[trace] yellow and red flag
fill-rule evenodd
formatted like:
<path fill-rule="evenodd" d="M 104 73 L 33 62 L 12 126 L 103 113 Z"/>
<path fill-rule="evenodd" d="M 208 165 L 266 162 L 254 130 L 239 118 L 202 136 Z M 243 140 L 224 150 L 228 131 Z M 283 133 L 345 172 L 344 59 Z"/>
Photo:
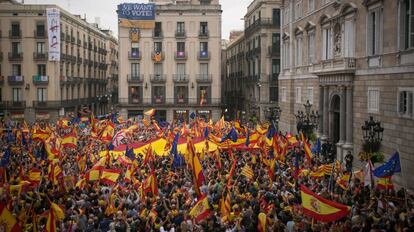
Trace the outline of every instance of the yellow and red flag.
<path fill-rule="evenodd" d="M 63 137 L 62 142 L 63 143 L 61 143 L 63 147 L 76 148 L 77 148 L 77 135 L 75 131 L 71 132 L 73 133 L 70 133 Z"/>
<path fill-rule="evenodd" d="M 117 169 L 104 169 L 102 172 L 101 178 L 100 178 L 102 182 L 108 184 L 108 185 L 112 185 L 116 184 L 118 177 L 119 179 L 120 173 L 121 171 Z"/>
<path fill-rule="evenodd" d="M 105 142 L 110 142 L 112 139 L 114 135 L 115 131 L 115 125 L 111 122 L 108 121 L 108 122 L 106 126 L 102 132 L 101 137 L 101 139 Z"/>
<path fill-rule="evenodd" d="M 241 174 L 243 175 L 250 180 L 252 180 L 254 176 L 254 173 L 251 167 L 247 165 L 242 169 Z"/>
<path fill-rule="evenodd" d="M 347 190 L 349 188 L 350 174 L 345 174 L 343 175 L 337 179 L 336 183 L 344 190 Z"/>
<path fill-rule="evenodd" d="M 337 203 L 324 198 L 316 194 L 303 185 L 301 185 L 301 195 L 303 211 L 304 214 L 318 221 L 325 222 L 330 222 L 338 220 L 346 216 L 350 213 L 350 208 L 349 206 Z"/>
<path fill-rule="evenodd" d="M 46 229 L 47 232 L 56 232 L 57 230 L 56 225 L 56 221 L 62 221 L 64 218 L 64 213 L 62 208 L 56 204 L 52 202 L 51 203 L 51 208 L 50 208 L 47 220 Z"/>
<path fill-rule="evenodd" d="M 208 217 L 211 213 L 210 207 L 209 204 L 208 199 L 206 196 L 202 196 L 197 202 L 194 206 L 189 213 L 190 218 L 194 218 L 196 223 L 197 223 Z"/>
<path fill-rule="evenodd" d="M 205 180 L 203 172 L 203 169 L 200 161 L 199 158 L 195 152 L 194 146 L 192 141 L 190 140 L 188 143 L 188 150 L 190 154 L 191 160 L 191 168 L 192 168 L 194 184 L 195 190 L 199 197 L 200 195 L 201 197 L 200 187 L 204 181 Z"/>
<path fill-rule="evenodd" d="M 257 228 L 259 232 L 265 232 L 266 230 L 266 223 L 267 217 L 265 213 L 261 212 L 260 214 L 259 212 L 258 219 L 258 223 Z"/>
<path fill-rule="evenodd" d="M 151 109 L 145 112 L 144 111 L 144 115 L 152 117 L 155 113 L 155 109 Z"/>
<path fill-rule="evenodd" d="M 228 188 L 230 185 L 231 180 L 235 170 L 237 161 L 238 160 L 234 159 L 233 162 L 230 172 L 228 176 L 228 181 L 226 187 Z"/>
<path fill-rule="evenodd" d="M 305 154 L 306 157 L 309 162 L 312 159 L 313 155 L 310 148 L 309 144 L 304 140 L 303 141 L 303 146 Z"/>
<path fill-rule="evenodd" d="M 42 175 L 42 174 L 41 170 L 36 168 L 33 168 L 29 171 L 28 176 L 28 180 L 33 183 L 37 184 L 41 181 Z"/>
<path fill-rule="evenodd" d="M 144 194 L 150 192 L 154 195 L 158 195 L 158 190 L 156 178 L 154 172 L 152 172 L 145 180 L 142 184 L 142 190 Z"/>
<path fill-rule="evenodd" d="M 85 176 L 86 181 L 95 181 L 100 179 L 100 176 L 101 170 L 97 169 L 92 169 L 88 171 Z"/>
<path fill-rule="evenodd" d="M 0 202 L 0 225 L 5 227 L 5 231 L 8 232 L 18 232 L 22 231 L 22 229 L 19 224 L 18 224 L 16 219 L 12 214 L 6 207 L 3 203 Z"/>
<path fill-rule="evenodd" d="M 231 212 L 231 204 L 230 193 L 228 193 L 227 192 L 226 197 L 222 196 L 220 203 L 220 208 L 221 216 L 222 220 L 226 220 L 224 219 L 229 216 Z"/>
<path fill-rule="evenodd" d="M 391 176 L 387 176 L 389 177 L 385 177 L 379 178 L 377 180 L 377 188 L 379 189 L 386 190 L 390 190 L 394 189 L 393 183 L 391 179 L 393 177 Z"/>

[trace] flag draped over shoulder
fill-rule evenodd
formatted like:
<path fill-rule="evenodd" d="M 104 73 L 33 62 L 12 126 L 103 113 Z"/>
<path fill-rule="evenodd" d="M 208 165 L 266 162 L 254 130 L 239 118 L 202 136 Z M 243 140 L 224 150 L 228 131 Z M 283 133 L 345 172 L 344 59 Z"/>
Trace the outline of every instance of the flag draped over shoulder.
<path fill-rule="evenodd" d="M 337 203 L 324 198 L 316 194 L 303 185 L 301 185 L 301 193 L 302 205 L 304 214 L 318 221 L 325 222 L 330 222 L 335 221 L 343 217 L 347 216 L 350 212 L 350 207 L 348 206 Z"/>
<path fill-rule="evenodd" d="M 211 213 L 210 207 L 209 204 L 208 199 L 206 196 L 202 196 L 197 202 L 194 206 L 189 213 L 189 216 L 195 219 L 196 222 L 199 222 L 204 219 L 208 217 Z"/>
<path fill-rule="evenodd" d="M 373 171 L 374 176 L 379 177 L 386 177 L 394 175 L 394 173 L 398 173 L 401 172 L 401 166 L 400 162 L 399 153 L 397 152 L 395 152 L 391 158 L 385 163 L 377 168 Z"/>
<path fill-rule="evenodd" d="M 19 224 L 18 224 L 16 219 L 12 214 L 6 207 L 3 203 L 0 202 L 0 224 L 1 226 L 5 226 L 5 231 L 8 232 L 18 232 L 22 231 L 22 229 Z"/>

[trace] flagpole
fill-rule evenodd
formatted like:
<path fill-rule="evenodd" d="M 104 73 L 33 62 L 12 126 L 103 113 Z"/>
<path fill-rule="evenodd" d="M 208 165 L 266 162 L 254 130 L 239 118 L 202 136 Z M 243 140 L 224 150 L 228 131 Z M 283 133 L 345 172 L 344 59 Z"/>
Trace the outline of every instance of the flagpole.
<path fill-rule="evenodd" d="M 404 192 L 405 204 L 406 208 L 408 209 L 407 192 L 407 181 L 404 174 L 403 166 L 401 162 L 401 159 L 399 155 L 400 154 L 399 149 L 398 147 L 397 150 L 400 163 L 401 173 L 401 174 L 403 181 Z"/>

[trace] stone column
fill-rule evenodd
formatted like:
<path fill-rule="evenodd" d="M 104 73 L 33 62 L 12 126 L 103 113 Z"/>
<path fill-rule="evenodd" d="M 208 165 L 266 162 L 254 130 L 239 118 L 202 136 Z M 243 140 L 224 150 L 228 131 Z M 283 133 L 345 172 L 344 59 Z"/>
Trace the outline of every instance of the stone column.
<path fill-rule="evenodd" d="M 353 147 L 353 91 L 352 86 L 347 86 L 346 91 L 346 137 L 346 141 L 344 147 L 347 151 L 352 151 Z"/>
<path fill-rule="evenodd" d="M 345 155 L 342 146 L 344 145 L 346 138 L 346 91 L 344 86 L 341 86 L 340 89 L 340 134 L 340 138 L 338 143 L 337 144 L 337 150 L 338 158 L 342 161 Z"/>
<path fill-rule="evenodd" d="M 326 141 L 328 139 L 329 135 L 329 88 L 328 86 L 324 86 L 323 103 L 323 124 L 323 135 L 322 140 Z"/>
<path fill-rule="evenodd" d="M 323 108 L 324 102 L 324 88 L 323 86 L 319 86 L 319 107 L 318 112 L 320 117 L 319 118 L 318 131 L 318 135 L 319 137 L 323 137 L 323 125 L 324 117 L 323 119 L 324 111 L 324 106 Z"/>

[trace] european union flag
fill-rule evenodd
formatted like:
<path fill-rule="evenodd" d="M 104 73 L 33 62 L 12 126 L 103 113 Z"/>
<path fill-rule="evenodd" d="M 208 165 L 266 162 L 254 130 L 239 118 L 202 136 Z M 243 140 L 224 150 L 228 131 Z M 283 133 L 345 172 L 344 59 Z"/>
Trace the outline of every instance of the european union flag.
<path fill-rule="evenodd" d="M 318 138 L 316 143 L 315 146 L 313 146 L 311 150 L 312 150 L 312 153 L 316 154 L 320 154 L 321 152 L 321 142 L 320 138 Z"/>
<path fill-rule="evenodd" d="M 190 115 L 191 120 L 192 119 L 195 119 L 196 115 L 193 111 Z"/>
<path fill-rule="evenodd" d="M 204 137 L 205 139 L 208 138 L 209 134 L 209 131 L 207 126 L 204 131 Z"/>
<path fill-rule="evenodd" d="M 266 136 L 267 136 L 268 139 L 271 139 L 276 133 L 276 128 L 273 122 L 272 121 L 271 125 L 269 125 L 268 131 Z"/>
<path fill-rule="evenodd" d="M 126 156 L 132 160 L 136 159 L 135 158 L 135 156 L 132 146 L 129 150 L 128 145 L 127 143 L 126 150 L 125 156 Z"/>
<path fill-rule="evenodd" d="M 10 150 L 8 149 L 6 149 L 3 154 L 2 158 L 0 162 L 0 167 L 5 167 L 9 164 L 10 154 Z"/>
<path fill-rule="evenodd" d="M 223 142 L 227 139 L 229 139 L 233 141 L 234 142 L 236 142 L 238 137 L 237 134 L 237 133 L 234 127 L 233 127 L 227 135 L 222 138 L 221 142 Z"/>
<path fill-rule="evenodd" d="M 170 155 L 176 155 L 178 154 L 177 145 L 178 147 L 178 142 L 180 135 L 179 131 L 178 134 L 177 132 L 174 138 L 170 152 Z M 175 157 L 174 158 L 175 160 Z"/>
<path fill-rule="evenodd" d="M 249 130 L 247 130 L 246 139 L 245 146 L 248 147 L 250 143 L 250 134 Z"/>
<path fill-rule="evenodd" d="M 386 177 L 391 176 L 395 173 L 397 173 L 401 172 L 401 166 L 400 162 L 399 153 L 397 152 L 395 152 L 391 158 L 385 163 L 377 168 L 373 171 L 374 176 L 379 177 Z"/>
<path fill-rule="evenodd" d="M 173 162 L 171 167 L 173 170 L 177 168 L 181 168 L 181 167 L 185 166 L 185 161 L 183 156 L 179 154 L 174 154 L 174 157 Z"/>

